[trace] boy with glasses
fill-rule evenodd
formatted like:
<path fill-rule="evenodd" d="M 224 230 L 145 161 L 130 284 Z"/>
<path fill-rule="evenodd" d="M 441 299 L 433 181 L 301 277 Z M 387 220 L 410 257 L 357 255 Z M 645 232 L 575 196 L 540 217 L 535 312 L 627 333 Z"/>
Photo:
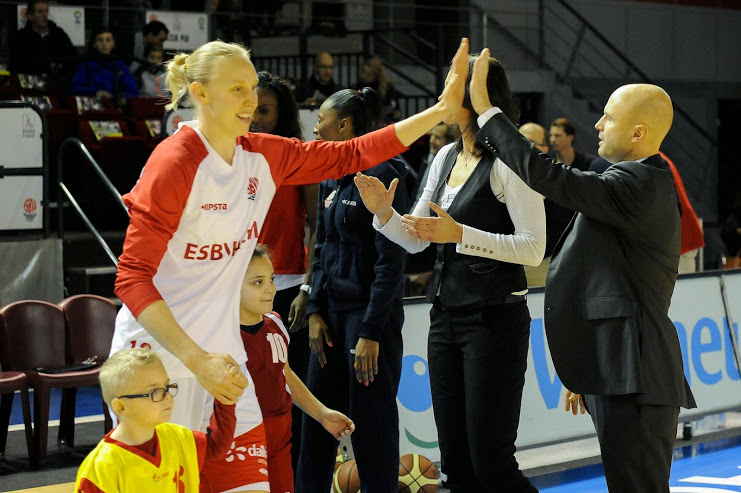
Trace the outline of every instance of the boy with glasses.
<path fill-rule="evenodd" d="M 122 350 L 112 355 L 103 365 L 99 377 L 104 401 L 116 415 L 119 425 L 106 435 L 84 460 L 78 472 L 75 492 L 86 493 L 139 492 L 173 488 L 172 483 L 176 483 L 175 492 L 199 492 L 201 468 L 205 460 L 220 457 L 229 450 L 236 422 L 233 405 L 225 405 L 216 400 L 214 412 L 207 433 L 192 431 L 182 426 L 168 423 L 178 389 L 178 383 L 171 383 L 159 357 L 149 349 L 138 348 Z M 233 374 L 239 370 L 234 365 L 230 370 Z"/>

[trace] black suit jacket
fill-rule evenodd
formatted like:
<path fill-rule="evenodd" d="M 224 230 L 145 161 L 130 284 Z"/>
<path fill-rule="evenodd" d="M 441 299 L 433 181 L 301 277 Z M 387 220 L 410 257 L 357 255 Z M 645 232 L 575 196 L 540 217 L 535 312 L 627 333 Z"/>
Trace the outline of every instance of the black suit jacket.
<path fill-rule="evenodd" d="M 546 282 L 544 320 L 552 358 L 560 379 L 568 389 L 581 394 L 614 395 L 637 394 L 639 402 L 646 404 L 694 407 L 694 399 L 684 377 L 682 357 L 676 329 L 667 315 L 677 275 L 680 251 L 680 217 L 672 174 L 658 154 L 639 162 L 618 162 L 601 176 L 558 164 L 532 146 L 501 113 L 491 118 L 477 135 L 478 140 L 499 157 L 533 189 L 561 205 L 577 211 L 554 250 Z"/>

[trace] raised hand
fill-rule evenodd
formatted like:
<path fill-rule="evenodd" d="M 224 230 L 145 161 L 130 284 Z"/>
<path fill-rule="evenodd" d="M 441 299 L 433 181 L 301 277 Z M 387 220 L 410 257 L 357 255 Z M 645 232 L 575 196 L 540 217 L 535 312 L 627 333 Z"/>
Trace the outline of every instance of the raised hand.
<path fill-rule="evenodd" d="M 398 184 L 399 180 L 395 178 L 391 183 L 387 190 L 385 186 L 378 178 L 357 173 L 354 181 L 364 203 L 367 209 L 373 214 L 377 216 L 383 225 L 392 217 L 393 213 L 392 205 L 396 188 Z"/>
<path fill-rule="evenodd" d="M 450 69 L 446 77 L 444 89 L 438 100 L 442 104 L 445 117 L 453 115 L 459 111 L 462 106 L 465 92 L 465 82 L 468 74 L 469 60 L 469 39 L 463 37 L 456 53 L 453 58 Z"/>
<path fill-rule="evenodd" d="M 437 124 L 458 112 L 462 106 L 465 92 L 465 83 L 468 73 L 468 38 L 463 38 L 454 58 L 445 82 L 445 86 L 435 105 L 428 109 L 404 119 L 394 125 L 395 135 L 404 146 L 409 146 Z"/>
<path fill-rule="evenodd" d="M 492 107 L 487 88 L 487 79 L 489 71 L 489 64 L 490 52 L 488 48 L 484 48 L 474 63 L 473 71 L 469 89 L 471 103 L 475 112 L 480 116 Z"/>

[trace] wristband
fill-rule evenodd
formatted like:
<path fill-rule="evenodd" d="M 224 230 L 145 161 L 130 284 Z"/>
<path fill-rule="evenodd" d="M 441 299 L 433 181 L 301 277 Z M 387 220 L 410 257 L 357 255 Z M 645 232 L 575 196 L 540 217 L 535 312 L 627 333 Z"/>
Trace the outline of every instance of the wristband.
<path fill-rule="evenodd" d="M 300 290 L 303 291 L 309 295 L 311 294 L 311 286 L 308 284 L 303 284 L 300 286 Z"/>

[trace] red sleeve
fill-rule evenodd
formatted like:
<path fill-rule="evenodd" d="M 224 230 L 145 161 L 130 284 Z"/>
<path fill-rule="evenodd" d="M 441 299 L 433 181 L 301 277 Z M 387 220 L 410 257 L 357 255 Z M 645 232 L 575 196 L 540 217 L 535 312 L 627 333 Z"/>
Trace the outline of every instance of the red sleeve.
<path fill-rule="evenodd" d="M 196 445 L 198 453 L 199 470 L 202 469 L 204 461 L 218 458 L 226 454 L 229 450 L 233 441 L 236 422 L 235 409 L 235 405 L 224 405 L 215 399 L 215 405 L 207 433 L 197 432 L 193 431 L 196 441 Z"/>
<path fill-rule="evenodd" d="M 194 436 L 197 453 L 199 471 L 203 469 L 203 465 L 206 459 L 207 454 L 208 442 L 208 437 L 206 433 L 198 431 L 192 431 Z"/>
<path fill-rule="evenodd" d="M 401 153 L 407 149 L 395 135 L 394 124 L 347 141 L 317 141 L 303 142 L 297 139 L 287 139 L 267 134 L 258 134 L 252 133 L 240 138 L 239 142 L 245 150 L 261 153 L 269 163 L 276 186 L 284 184 L 293 185 L 313 184 L 328 179 L 338 179 L 343 176 L 365 170 Z"/>
<path fill-rule="evenodd" d="M 82 478 L 78 487 L 75 493 L 106 493 L 93 483 L 86 478 Z"/>
<path fill-rule="evenodd" d="M 698 218 L 690 202 L 681 177 L 675 165 L 668 157 L 661 153 L 661 155 L 668 165 L 673 175 L 676 189 L 682 210 L 681 223 L 681 247 L 680 249 L 682 254 L 695 249 L 703 247 L 705 245 L 703 232 Z"/>
<path fill-rule="evenodd" d="M 170 240 L 177 229 L 199 165 L 207 155 L 207 150 L 193 130 L 186 127 L 157 147 L 149 159 L 139 180 L 132 191 L 122 198 L 129 209 L 130 222 L 127 231 L 122 254 L 119 260 L 115 289 L 115 293 L 137 318 L 143 309 L 162 298 L 152 281 Z"/>

